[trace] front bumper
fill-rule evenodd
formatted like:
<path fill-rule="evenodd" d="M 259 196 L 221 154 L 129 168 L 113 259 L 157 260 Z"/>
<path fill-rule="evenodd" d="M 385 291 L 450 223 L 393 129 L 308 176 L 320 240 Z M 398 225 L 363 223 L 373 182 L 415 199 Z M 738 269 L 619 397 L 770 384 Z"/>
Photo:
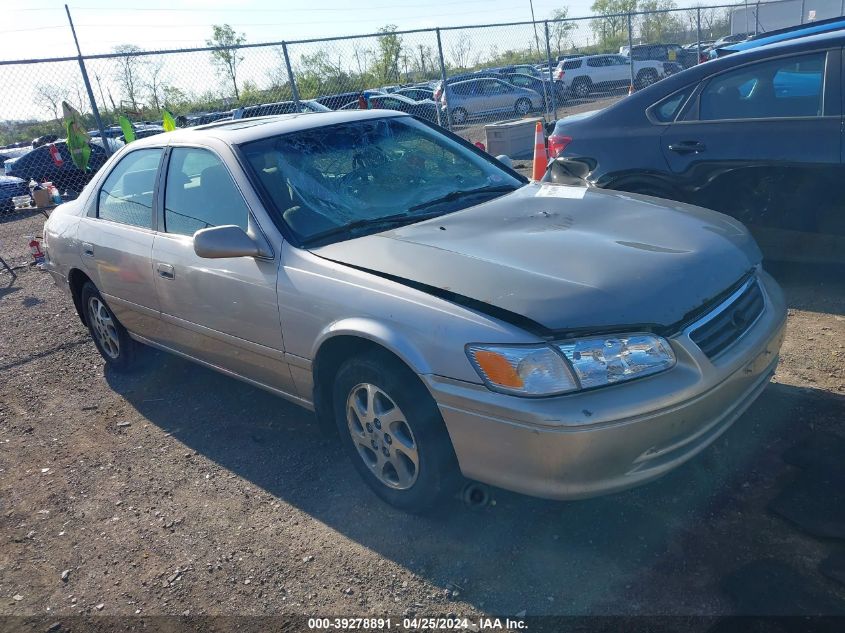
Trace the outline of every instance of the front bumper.
<path fill-rule="evenodd" d="M 661 374 L 605 388 L 550 398 L 530 399 L 495 393 L 480 385 L 433 376 L 424 377 L 442 413 L 464 476 L 521 493 L 556 499 L 582 498 L 621 490 L 653 479 L 684 463 L 709 445 L 737 419 L 764 389 L 775 370 L 786 324 L 786 308 L 781 291 L 771 277 L 761 271 L 760 280 L 766 308 L 752 328 L 719 357 L 712 361 L 703 354 L 684 331 L 669 339 L 677 356 L 677 366 Z"/>

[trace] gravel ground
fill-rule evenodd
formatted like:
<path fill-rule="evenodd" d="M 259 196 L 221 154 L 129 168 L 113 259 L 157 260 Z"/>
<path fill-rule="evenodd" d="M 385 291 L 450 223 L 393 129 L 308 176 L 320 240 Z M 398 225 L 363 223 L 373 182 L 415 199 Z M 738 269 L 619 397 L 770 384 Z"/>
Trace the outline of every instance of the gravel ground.
<path fill-rule="evenodd" d="M 470 510 L 457 498 L 432 517 L 410 517 L 383 505 L 359 480 L 334 436 L 326 435 L 308 412 L 259 390 L 168 355 L 152 353 L 146 370 L 126 378 L 106 371 L 71 305 L 43 272 L 22 269 L 16 282 L 0 273 L 0 593 L 0 616 L 242 614 L 369 615 L 589 614 L 666 615 L 845 612 L 845 588 L 817 568 L 843 541 L 818 537 L 768 508 L 795 478 L 797 469 L 783 457 L 795 445 L 817 438 L 823 447 L 845 437 L 845 275 L 840 271 L 782 267 L 775 271 L 785 288 L 790 306 L 787 338 L 774 382 L 732 429 L 693 461 L 649 486 L 598 499 L 569 503 L 543 501 L 496 490 L 488 507 Z M 761 598 L 742 594 L 745 585 L 786 586 Z M 840 498 L 819 490 L 817 502 L 835 504 Z"/>

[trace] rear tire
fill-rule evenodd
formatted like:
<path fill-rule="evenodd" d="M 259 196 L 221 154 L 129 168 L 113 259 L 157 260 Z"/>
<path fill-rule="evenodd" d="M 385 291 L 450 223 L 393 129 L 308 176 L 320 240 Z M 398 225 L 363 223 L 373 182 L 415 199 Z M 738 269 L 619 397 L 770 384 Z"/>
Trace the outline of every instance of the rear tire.
<path fill-rule="evenodd" d="M 641 70 L 637 76 L 636 81 L 638 89 L 642 89 L 647 87 L 657 82 L 659 78 L 656 72 L 652 69 Z"/>
<path fill-rule="evenodd" d="M 85 321 L 97 349 L 106 362 L 107 366 L 119 373 L 128 373 L 137 367 L 138 345 L 129 335 L 126 329 L 117 319 L 93 283 L 89 281 L 83 285 L 80 295 Z"/>
<path fill-rule="evenodd" d="M 592 89 L 592 85 L 589 79 L 583 78 L 577 78 L 572 85 L 572 91 L 574 96 L 579 99 L 584 99 L 590 96 Z"/>
<path fill-rule="evenodd" d="M 343 444 L 354 466 L 366 483 L 382 500 L 399 509 L 412 513 L 420 513 L 431 509 L 457 490 L 461 480 L 454 451 L 442 418 L 434 400 L 413 372 L 389 353 L 382 351 L 374 351 L 349 359 L 342 364 L 335 377 L 333 389 L 334 418 Z"/>

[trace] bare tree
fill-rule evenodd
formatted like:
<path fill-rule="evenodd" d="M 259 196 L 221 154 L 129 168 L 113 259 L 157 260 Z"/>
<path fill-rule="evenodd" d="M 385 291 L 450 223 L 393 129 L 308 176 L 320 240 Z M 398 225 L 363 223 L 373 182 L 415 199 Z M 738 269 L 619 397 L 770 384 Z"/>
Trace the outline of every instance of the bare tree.
<path fill-rule="evenodd" d="M 462 37 L 453 42 L 449 47 L 449 54 L 455 67 L 464 70 L 468 69 L 473 50 L 471 38 Z"/>
<path fill-rule="evenodd" d="M 119 57 L 115 58 L 118 65 L 118 69 L 116 79 L 121 88 L 126 101 L 128 101 L 134 111 L 139 111 L 138 103 L 140 95 L 142 81 L 140 75 L 144 63 L 137 53 L 141 51 L 140 47 L 130 44 L 122 44 L 113 48 L 114 52 L 119 53 Z"/>
<path fill-rule="evenodd" d="M 211 53 L 213 63 L 218 67 L 218 72 L 231 81 L 236 101 L 240 99 L 237 77 L 238 69 L 244 58 L 240 53 L 239 46 L 247 42 L 244 33 L 237 34 L 229 24 L 222 25 L 212 25 L 213 32 L 212 38 L 206 41 L 207 45 L 215 48 Z"/>
<path fill-rule="evenodd" d="M 147 62 L 147 71 L 145 85 L 150 102 L 156 112 L 160 112 L 164 98 L 164 94 L 163 90 L 164 86 L 163 74 L 164 60 L 160 58 Z"/>
<path fill-rule="evenodd" d="M 34 102 L 40 107 L 52 115 L 56 119 L 61 118 L 61 103 L 68 95 L 67 87 L 50 84 L 37 83 L 35 87 Z"/>

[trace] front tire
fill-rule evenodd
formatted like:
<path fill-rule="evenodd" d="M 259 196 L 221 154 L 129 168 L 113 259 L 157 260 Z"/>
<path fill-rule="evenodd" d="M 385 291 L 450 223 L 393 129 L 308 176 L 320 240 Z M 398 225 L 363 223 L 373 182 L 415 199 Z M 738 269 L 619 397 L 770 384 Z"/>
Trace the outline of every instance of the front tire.
<path fill-rule="evenodd" d="M 335 378 L 333 392 L 334 417 L 344 446 L 356 469 L 367 484 L 381 499 L 399 509 L 413 513 L 421 513 L 432 508 L 457 489 L 460 479 L 456 458 L 444 423 L 435 402 L 414 373 L 388 353 L 376 351 L 352 358 L 342 364 Z"/>
<path fill-rule="evenodd" d="M 117 372 L 124 373 L 129 372 L 136 367 L 138 343 L 131 339 L 127 331 L 115 316 L 93 283 L 89 281 L 84 284 L 81 291 L 81 302 L 84 312 L 87 326 L 97 349 L 110 368 Z"/>
<path fill-rule="evenodd" d="M 451 114 L 452 123 L 456 125 L 461 125 L 465 123 L 468 118 L 468 114 L 466 110 L 462 108 L 456 108 Z"/>
<path fill-rule="evenodd" d="M 518 114 L 523 116 L 527 114 L 531 111 L 532 105 L 530 100 L 526 98 L 521 98 L 516 101 L 515 106 L 515 112 Z"/>

